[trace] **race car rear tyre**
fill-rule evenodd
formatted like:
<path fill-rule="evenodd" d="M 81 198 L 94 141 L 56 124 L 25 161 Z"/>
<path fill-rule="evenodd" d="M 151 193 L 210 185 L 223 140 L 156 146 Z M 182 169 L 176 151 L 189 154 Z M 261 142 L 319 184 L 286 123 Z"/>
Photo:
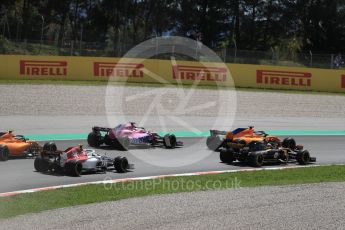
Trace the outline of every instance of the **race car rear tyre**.
<path fill-rule="evenodd" d="M 176 141 L 177 143 L 176 136 L 174 135 L 166 134 L 163 138 L 163 143 L 165 147 L 165 148 L 172 149 L 176 147 Z"/>
<path fill-rule="evenodd" d="M 114 160 L 114 166 L 115 170 L 119 173 L 123 173 L 127 172 L 129 164 L 127 158 L 125 157 L 116 157 Z"/>
<path fill-rule="evenodd" d="M 261 167 L 263 163 L 263 161 L 264 159 L 262 154 L 260 153 L 250 153 L 248 156 L 248 162 L 250 166 L 255 167 Z"/>
<path fill-rule="evenodd" d="M 66 163 L 64 169 L 65 167 L 65 171 L 66 175 L 72 176 L 75 177 L 79 177 L 81 175 L 82 171 L 82 163 L 78 161 L 74 161 L 72 162 L 68 162 Z"/>
<path fill-rule="evenodd" d="M 220 152 L 220 161 L 224 163 L 230 164 L 234 161 L 233 152 L 231 150 L 223 149 Z"/>
<path fill-rule="evenodd" d="M 310 155 L 309 151 L 305 150 L 301 151 L 300 150 L 297 154 L 296 158 L 298 163 L 301 165 L 305 165 L 309 163 L 310 161 Z"/>
<path fill-rule="evenodd" d="M 53 152 L 57 151 L 57 147 L 55 143 L 53 142 L 46 142 L 43 147 L 43 150 L 46 151 Z"/>
<path fill-rule="evenodd" d="M 125 136 L 126 137 L 120 138 L 118 139 L 119 145 L 120 143 L 120 148 L 125 151 L 126 151 L 128 150 L 130 145 L 130 141 L 129 137 Z"/>
<path fill-rule="evenodd" d="M 290 137 L 286 138 L 285 138 L 282 143 L 282 147 L 292 149 L 290 150 L 295 150 L 296 148 L 296 143 L 294 139 Z"/>
<path fill-rule="evenodd" d="M 48 165 L 48 163 L 44 160 L 41 158 L 35 158 L 34 165 L 35 170 L 38 172 L 47 172 L 49 168 Z"/>
<path fill-rule="evenodd" d="M 219 146 L 220 148 L 223 142 L 220 137 L 216 135 L 217 136 L 211 136 L 207 137 L 206 144 L 209 149 L 213 151 L 214 151 L 218 150 Z"/>
<path fill-rule="evenodd" d="M 100 135 L 94 132 L 90 132 L 88 135 L 87 140 L 89 146 L 92 147 L 99 147 L 101 144 L 101 139 Z"/>
<path fill-rule="evenodd" d="M 7 161 L 9 157 L 9 150 L 7 146 L 5 145 L 0 145 L 0 161 Z"/>

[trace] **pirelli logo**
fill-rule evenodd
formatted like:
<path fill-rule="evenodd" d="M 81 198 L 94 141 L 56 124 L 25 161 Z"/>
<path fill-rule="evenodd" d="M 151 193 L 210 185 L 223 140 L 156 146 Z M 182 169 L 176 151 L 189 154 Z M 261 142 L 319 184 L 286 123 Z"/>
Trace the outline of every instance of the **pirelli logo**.
<path fill-rule="evenodd" d="M 103 76 L 110 77 L 108 76 L 117 77 L 136 77 L 141 78 L 144 76 L 143 67 L 144 69 L 144 64 L 127 63 L 105 62 L 94 62 L 94 77 Z"/>
<path fill-rule="evenodd" d="M 344 88 L 345 90 L 345 75 L 342 75 L 341 78 L 341 88 Z"/>
<path fill-rule="evenodd" d="M 33 76 L 66 76 L 67 74 L 67 62 L 65 61 L 40 61 L 24 60 L 20 60 L 20 75 Z"/>
<path fill-rule="evenodd" d="M 197 81 L 195 80 L 202 81 L 208 81 L 223 82 L 227 80 L 228 72 L 227 68 L 219 67 L 203 67 L 189 66 L 173 65 L 172 69 L 173 71 L 173 79 L 188 80 Z"/>
<path fill-rule="evenodd" d="M 312 75 L 311 73 L 303 72 L 295 72 L 283 71 L 261 70 L 257 70 L 257 76 L 256 80 L 257 84 L 272 85 L 280 85 L 293 86 L 306 87 L 310 87 L 312 82 L 311 81 Z"/>

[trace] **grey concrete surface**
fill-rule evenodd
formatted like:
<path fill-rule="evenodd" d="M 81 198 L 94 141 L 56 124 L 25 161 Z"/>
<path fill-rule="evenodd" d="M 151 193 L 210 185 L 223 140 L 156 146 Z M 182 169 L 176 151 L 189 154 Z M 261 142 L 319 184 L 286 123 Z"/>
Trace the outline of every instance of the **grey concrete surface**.
<path fill-rule="evenodd" d="M 5 130 L 11 129 L 24 134 L 67 133 L 73 133 L 88 132 L 91 126 L 96 124 L 114 126 L 116 122 L 135 121 L 152 130 L 164 131 L 164 129 L 175 131 L 206 130 L 211 128 L 228 129 L 233 127 L 253 125 L 262 130 L 277 129 L 345 130 L 345 96 L 340 94 L 325 94 L 289 93 L 270 91 L 237 91 L 221 89 L 217 90 L 204 89 L 152 87 L 125 86 L 77 86 L 55 85 L 0 85 L 0 129 Z"/>
<path fill-rule="evenodd" d="M 110 171 L 105 174 L 87 174 L 77 178 L 73 177 L 57 175 L 47 175 L 36 172 L 33 167 L 34 159 L 15 159 L 4 162 L 0 162 L 0 192 L 6 192 L 50 186 L 103 180 L 108 179 L 161 175 L 194 172 L 237 169 L 248 168 L 220 163 L 219 154 L 208 150 L 205 144 L 205 139 L 195 138 L 182 138 L 185 145 L 183 148 L 170 150 L 158 148 L 152 149 L 132 149 L 127 152 L 109 149 L 98 149 L 97 152 L 113 157 L 120 155 L 125 156 L 129 159 L 129 162 L 135 164 L 135 169 L 131 172 L 125 174 L 121 174 Z M 317 164 L 345 163 L 345 137 L 319 136 L 301 136 L 295 138 L 297 142 L 304 145 L 304 147 L 310 151 L 311 155 L 317 157 Z M 70 146 L 74 146 L 81 143 L 87 148 L 87 143 L 84 141 L 56 141 L 57 145 L 59 149 L 65 149 Z M 171 162 L 175 163 L 180 161 L 184 163 L 169 166 L 165 162 Z M 195 161 L 190 161 L 191 156 L 195 158 Z M 189 161 L 191 162 L 188 164 L 182 164 Z M 266 167 L 275 167 L 274 166 L 264 166 Z"/>
<path fill-rule="evenodd" d="M 226 117 L 217 117 L 222 121 L 215 125 L 214 117 L 184 117 L 182 120 L 191 125 L 188 127 L 174 123 L 167 123 L 163 126 L 158 123 L 159 117 L 155 116 L 150 116 L 147 120 L 145 126 L 148 130 L 171 131 L 192 131 L 195 129 L 202 131 L 206 131 L 212 128 L 223 130 L 231 130 L 237 127 L 247 127 L 252 125 L 258 130 L 345 130 L 345 118 L 319 118 L 301 117 L 297 118 L 289 117 L 258 117 L 254 118 L 242 117 L 237 117 L 233 123 Z M 19 134 L 49 134 L 82 133 L 86 133 L 90 132 L 91 127 L 96 125 L 114 127 L 114 123 L 109 123 L 106 116 L 91 116 L 87 115 L 83 116 L 31 116 L 20 115 L 16 116 L 0 116 L 1 122 L 1 130 L 13 130 Z M 119 122 L 140 121 L 141 116 L 129 115 L 118 117 Z"/>
<path fill-rule="evenodd" d="M 12 219 L 0 221 L 0 229 L 74 229 L 179 229 L 272 229 L 344 229 L 345 221 L 344 215 L 345 205 L 343 201 L 345 197 L 345 183 L 325 183 L 318 184 L 287 186 L 229 189 L 227 190 L 196 192 L 191 193 L 163 195 L 86 205 L 69 208 L 64 208 L 40 213 L 21 216 Z"/>

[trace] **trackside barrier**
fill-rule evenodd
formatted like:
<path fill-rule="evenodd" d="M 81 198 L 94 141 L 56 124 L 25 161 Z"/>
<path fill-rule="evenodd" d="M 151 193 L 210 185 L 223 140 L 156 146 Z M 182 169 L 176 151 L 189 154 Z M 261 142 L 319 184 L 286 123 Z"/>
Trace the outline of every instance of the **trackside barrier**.
<path fill-rule="evenodd" d="M 91 57 L 38 56 L 16 55 L 0 55 L 0 79 L 4 79 L 9 80 L 13 79 L 62 80 L 107 81 L 111 75 L 113 80 L 133 82 L 173 84 L 195 84 L 213 86 L 229 86 L 258 88 L 300 90 L 334 92 L 345 92 L 345 70 L 338 70 L 306 68 L 270 66 L 262 65 L 228 64 L 205 62 L 178 61 L 172 62 L 168 60 L 115 58 Z"/>

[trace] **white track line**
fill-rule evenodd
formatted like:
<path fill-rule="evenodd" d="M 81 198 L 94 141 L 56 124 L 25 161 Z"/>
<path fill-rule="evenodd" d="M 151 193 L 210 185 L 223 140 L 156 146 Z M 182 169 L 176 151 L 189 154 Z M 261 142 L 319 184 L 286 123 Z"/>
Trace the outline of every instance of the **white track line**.
<path fill-rule="evenodd" d="M 192 173 L 174 174 L 162 175 L 142 177 L 126 178 L 122 179 L 106 180 L 91 182 L 80 183 L 54 186 L 38 188 L 10 192 L 4 193 L 0 193 L 0 197 L 7 197 L 19 195 L 19 194 L 32 193 L 43 191 L 47 191 L 65 188 L 75 187 L 88 185 L 109 184 L 121 183 L 125 182 L 134 181 L 149 180 L 156 179 L 160 179 L 168 177 L 180 177 L 193 176 L 204 175 L 219 174 L 228 173 L 243 172 L 258 171 L 284 170 L 284 169 L 301 168 L 320 167 L 327 166 L 344 166 L 345 164 L 328 164 L 324 165 L 309 165 L 303 166 L 299 165 L 291 166 L 285 166 L 265 168 L 254 168 L 244 169 L 232 170 L 214 171 L 196 172 Z"/>

